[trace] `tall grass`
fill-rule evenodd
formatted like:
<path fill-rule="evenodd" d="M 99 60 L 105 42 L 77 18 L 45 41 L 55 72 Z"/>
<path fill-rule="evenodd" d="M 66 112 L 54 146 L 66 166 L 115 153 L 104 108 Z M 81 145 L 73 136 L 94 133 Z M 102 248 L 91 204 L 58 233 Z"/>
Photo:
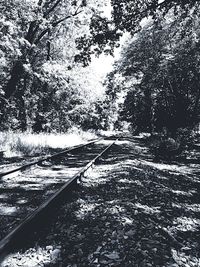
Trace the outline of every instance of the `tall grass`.
<path fill-rule="evenodd" d="M 73 146 L 81 144 L 89 140 L 97 138 L 96 134 L 91 132 L 86 132 L 76 129 L 72 129 L 71 131 L 65 134 L 52 134 L 44 133 L 36 134 L 25 132 L 27 133 L 15 132 L 0 132 L 0 150 L 5 150 L 5 157 L 22 156 L 34 156 L 41 155 L 48 152 L 52 149 L 62 149 Z"/>

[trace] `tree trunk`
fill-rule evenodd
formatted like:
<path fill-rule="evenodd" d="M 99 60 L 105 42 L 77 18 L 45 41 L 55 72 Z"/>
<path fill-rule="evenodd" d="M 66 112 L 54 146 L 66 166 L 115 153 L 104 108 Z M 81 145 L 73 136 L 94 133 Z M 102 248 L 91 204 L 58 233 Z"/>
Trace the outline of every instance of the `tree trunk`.
<path fill-rule="evenodd" d="M 145 112 L 147 127 L 147 131 L 148 129 L 150 133 L 152 133 L 154 129 L 153 120 L 154 120 L 153 113 L 153 107 L 152 98 L 151 89 L 147 87 L 147 88 L 144 89 L 145 106 Z"/>
<path fill-rule="evenodd" d="M 11 72 L 11 75 L 10 79 L 7 84 L 4 90 L 5 92 L 5 98 L 8 99 L 16 92 L 17 86 L 20 80 L 23 76 L 24 72 L 23 64 L 19 59 L 14 65 Z"/>
<path fill-rule="evenodd" d="M 192 118 L 193 122 L 195 122 L 198 114 L 198 110 L 200 99 L 200 89 L 199 87 L 195 102 L 192 114 Z"/>
<path fill-rule="evenodd" d="M 17 99 L 18 99 L 19 109 L 19 114 L 20 128 L 22 131 L 26 131 L 27 129 L 27 120 L 26 107 L 24 97 L 24 95 L 27 89 L 27 77 L 25 76 L 23 80 L 23 85 L 20 86 L 20 89 L 16 95 Z"/>
<path fill-rule="evenodd" d="M 6 119 L 5 115 L 6 114 L 5 111 L 7 104 L 4 100 L 1 99 L 0 104 L 0 131 L 2 131 L 4 127 L 3 126 L 6 121 L 7 117 Z"/>
<path fill-rule="evenodd" d="M 19 118 L 18 118 L 20 122 L 20 130 L 25 131 L 27 130 L 27 119 L 25 107 L 25 102 L 23 96 L 24 95 L 20 95 L 19 99 L 18 97 L 19 113 Z"/>

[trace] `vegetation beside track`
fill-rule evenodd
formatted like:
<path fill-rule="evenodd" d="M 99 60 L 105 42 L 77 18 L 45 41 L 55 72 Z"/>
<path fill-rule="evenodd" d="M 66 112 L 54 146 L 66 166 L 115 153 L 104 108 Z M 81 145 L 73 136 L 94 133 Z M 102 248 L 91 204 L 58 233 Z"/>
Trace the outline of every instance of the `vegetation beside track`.
<path fill-rule="evenodd" d="M 22 157 L 37 156 L 48 153 L 52 151 L 56 151 L 58 149 L 62 149 L 73 146 L 81 144 L 87 142 L 87 140 L 95 139 L 97 136 L 95 132 L 89 131 L 85 132 L 77 128 L 74 128 L 66 133 L 59 134 L 57 133 L 39 133 L 39 134 L 28 132 L 23 133 L 21 132 L 12 132 L 14 131 L 6 132 L 0 132 L 0 150 L 4 150 L 4 155 L 7 159 L 14 157 Z"/>

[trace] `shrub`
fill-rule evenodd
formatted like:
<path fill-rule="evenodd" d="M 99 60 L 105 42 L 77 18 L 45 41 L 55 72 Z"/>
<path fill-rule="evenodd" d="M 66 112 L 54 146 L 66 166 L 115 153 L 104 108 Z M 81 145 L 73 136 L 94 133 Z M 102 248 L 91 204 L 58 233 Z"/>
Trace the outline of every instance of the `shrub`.
<path fill-rule="evenodd" d="M 177 130 L 175 134 L 171 135 L 169 135 L 166 131 L 159 134 L 156 134 L 150 137 L 148 140 L 150 146 L 150 150 L 153 154 L 155 156 L 154 160 L 170 160 L 174 159 L 178 156 L 183 156 L 185 151 L 192 146 L 196 138 L 195 139 L 195 134 L 194 130 L 181 128 Z"/>

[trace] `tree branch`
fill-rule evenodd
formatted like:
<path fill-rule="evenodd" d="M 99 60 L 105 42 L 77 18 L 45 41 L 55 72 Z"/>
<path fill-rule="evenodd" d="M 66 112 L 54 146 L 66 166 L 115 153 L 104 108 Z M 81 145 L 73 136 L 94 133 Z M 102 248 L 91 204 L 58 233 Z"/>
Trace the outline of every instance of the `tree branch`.
<path fill-rule="evenodd" d="M 200 89 L 199 87 L 198 91 L 195 101 L 195 102 L 193 110 L 193 116 L 192 114 L 193 118 L 194 119 L 197 114 L 199 104 L 200 98 Z"/>
<path fill-rule="evenodd" d="M 44 15 L 44 19 L 45 18 L 57 7 L 62 0 L 57 0 L 53 6 L 47 11 L 46 12 Z"/>
<path fill-rule="evenodd" d="M 10 105 L 9 101 L 7 100 L 9 99 L 7 99 L 1 95 L 0 94 L 0 99 L 4 101 L 7 105 Z"/>
<path fill-rule="evenodd" d="M 170 3 L 170 1 L 168 0 L 166 0 L 160 3 L 158 2 L 156 5 L 152 4 L 148 5 L 146 9 L 141 12 L 139 10 L 138 14 L 147 12 L 152 10 L 153 8 L 155 12 L 156 10 L 156 9 L 165 7 L 166 5 L 166 3 Z"/>
<path fill-rule="evenodd" d="M 158 2 L 157 4 L 151 3 L 152 4 L 147 4 L 146 9 L 145 7 L 142 11 L 140 10 L 135 10 L 135 13 L 133 10 L 133 14 L 132 12 L 131 16 L 133 18 L 136 16 L 140 15 L 144 15 L 146 16 L 149 11 L 154 11 L 154 13 L 157 9 L 161 9 L 160 10 L 166 6 L 167 6 L 167 3 L 170 4 L 170 0 L 166 0 L 160 3 Z"/>
<path fill-rule="evenodd" d="M 57 21 L 52 23 L 52 27 L 54 27 L 54 28 L 59 24 L 64 21 L 68 19 L 76 16 L 82 12 L 83 11 L 76 11 L 74 14 L 70 15 L 67 16 Z M 36 46 L 38 44 L 40 40 L 44 37 L 44 34 L 45 36 L 47 32 L 48 34 L 49 28 L 48 28 L 44 30 L 40 33 L 40 34 L 35 42 Z"/>
<path fill-rule="evenodd" d="M 27 35 L 26 35 L 25 39 L 29 41 L 30 44 L 33 44 L 34 43 L 34 39 L 36 36 L 36 34 L 39 28 L 39 24 L 37 23 L 35 22 L 37 21 L 32 21 L 30 24 Z"/>
<path fill-rule="evenodd" d="M 52 26 L 55 27 L 62 22 L 72 17 L 74 17 L 81 13 L 83 11 L 78 11 L 80 12 L 76 12 L 73 14 L 63 18 L 53 23 Z"/>
<path fill-rule="evenodd" d="M 44 0 L 39 0 L 38 2 L 38 6 L 41 6 L 43 1 Z"/>

